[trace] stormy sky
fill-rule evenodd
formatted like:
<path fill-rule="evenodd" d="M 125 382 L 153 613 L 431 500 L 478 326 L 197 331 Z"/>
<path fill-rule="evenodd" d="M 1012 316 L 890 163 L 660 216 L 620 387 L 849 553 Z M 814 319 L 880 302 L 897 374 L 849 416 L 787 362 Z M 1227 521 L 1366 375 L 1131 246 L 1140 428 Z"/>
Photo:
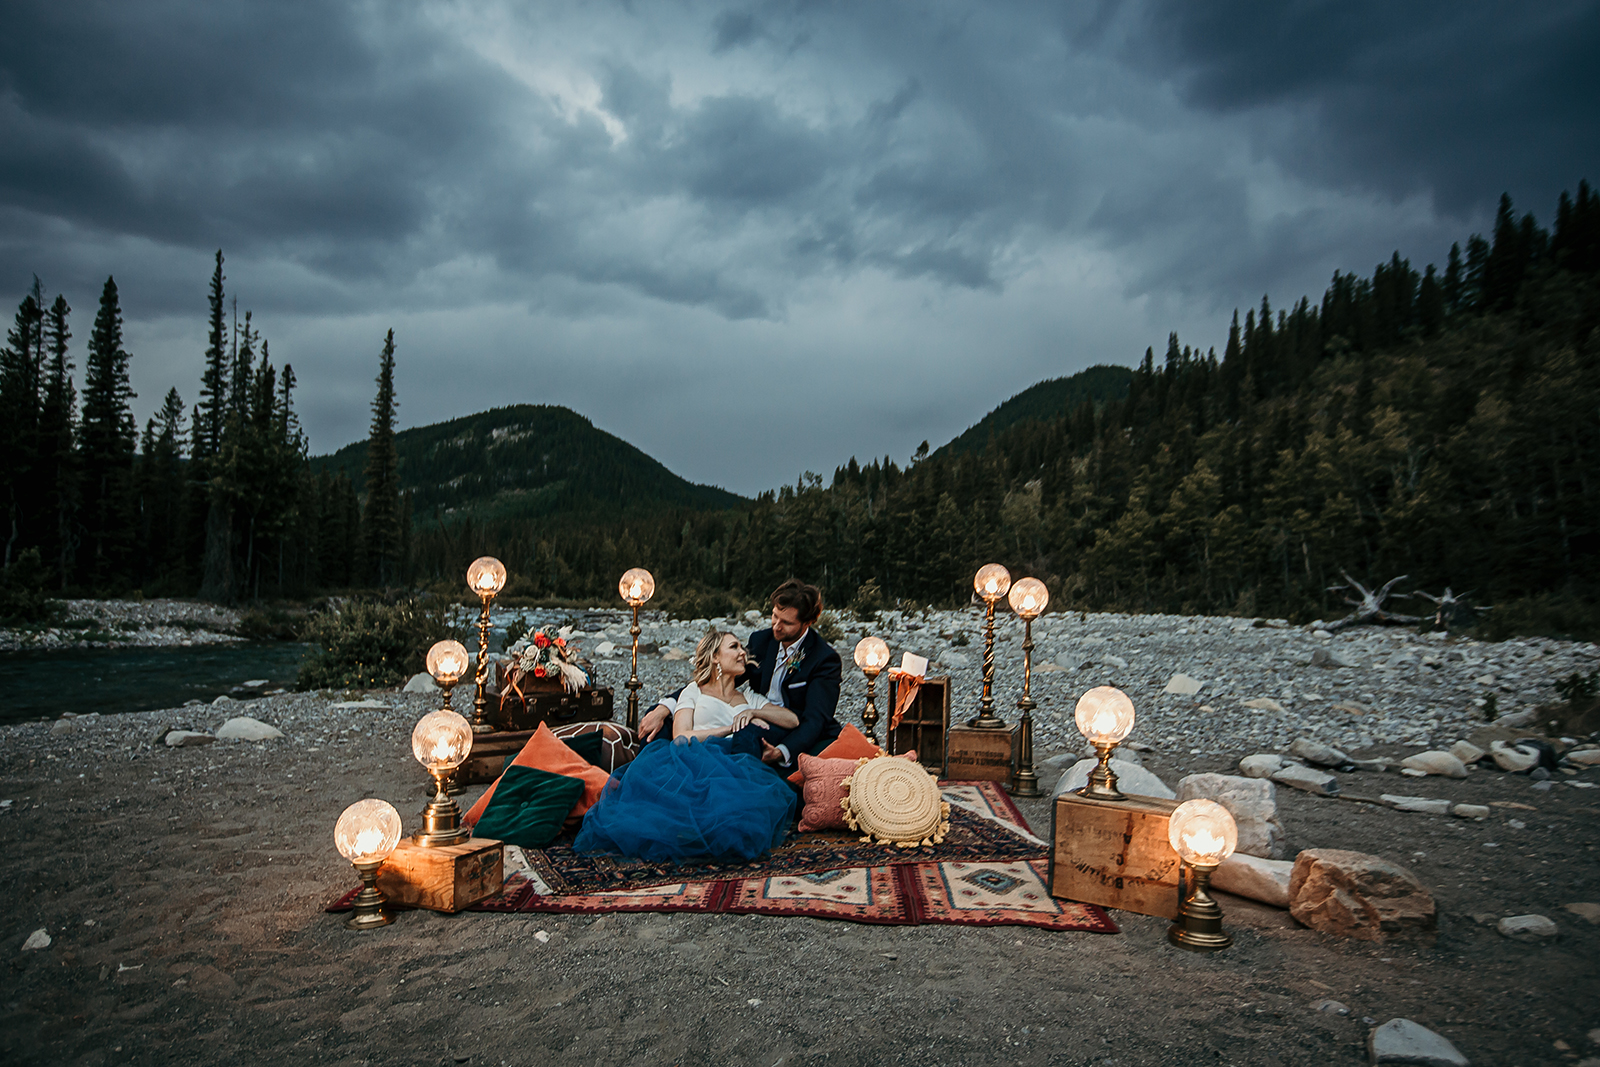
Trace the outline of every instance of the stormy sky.
<path fill-rule="evenodd" d="M 396 329 L 402 428 L 517 402 L 566 404 L 691 478 L 748 494 L 870 454 L 905 460 L 923 438 L 939 445 L 1026 385 L 1101 362 L 1133 363 L 1175 329 L 1186 343 L 1220 347 L 1234 307 L 1320 295 L 1334 269 L 1366 272 L 1396 249 L 1420 267 L 1489 222 L 1501 191 L 1548 224 L 1558 192 L 1600 177 L 1600 5 L 1397 2 L 894 3 L 890 2 L 272 3 L 11 0 L 0 46 L 0 294 L 8 315 L 35 275 L 73 304 L 78 364 L 105 276 L 120 285 L 141 421 L 172 385 L 192 404 L 201 370 L 211 255 L 224 250 L 228 289 L 301 382 L 298 407 L 316 453 L 365 436 L 383 331 Z"/>

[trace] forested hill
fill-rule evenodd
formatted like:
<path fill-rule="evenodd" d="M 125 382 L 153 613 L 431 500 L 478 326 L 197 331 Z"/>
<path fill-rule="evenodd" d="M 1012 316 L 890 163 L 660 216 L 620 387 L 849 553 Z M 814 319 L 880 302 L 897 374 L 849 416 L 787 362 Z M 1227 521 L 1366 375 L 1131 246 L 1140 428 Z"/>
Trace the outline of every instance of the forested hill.
<path fill-rule="evenodd" d="M 514 405 L 396 433 L 399 489 L 412 494 L 412 514 L 420 521 L 437 514 L 491 520 L 606 511 L 612 513 L 668 507 L 723 509 L 746 503 L 743 498 L 718 488 L 690 483 L 632 445 L 594 426 L 588 419 L 562 406 Z M 357 485 L 362 484 L 369 442 L 360 441 L 312 461 L 314 471 L 346 475 Z"/>
<path fill-rule="evenodd" d="M 1126 365 L 1094 365 L 1071 376 L 1042 381 L 1020 392 L 998 406 L 977 423 L 936 451 L 935 455 L 946 452 L 963 453 L 980 450 L 987 444 L 991 436 L 1021 423 L 1053 420 L 1069 414 L 1085 401 L 1095 404 L 1126 398 L 1133 373 Z"/>

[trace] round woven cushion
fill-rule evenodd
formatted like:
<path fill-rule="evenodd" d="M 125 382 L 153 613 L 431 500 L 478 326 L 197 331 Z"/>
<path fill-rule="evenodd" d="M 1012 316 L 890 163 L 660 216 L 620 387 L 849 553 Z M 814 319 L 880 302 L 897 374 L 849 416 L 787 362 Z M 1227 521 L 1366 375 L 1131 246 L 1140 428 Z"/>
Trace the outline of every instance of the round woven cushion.
<path fill-rule="evenodd" d="M 902 759 L 880 757 L 865 761 L 851 777 L 847 802 L 858 829 L 883 841 L 900 842 L 919 842 L 939 834 L 945 812 L 935 779 L 918 764 Z"/>

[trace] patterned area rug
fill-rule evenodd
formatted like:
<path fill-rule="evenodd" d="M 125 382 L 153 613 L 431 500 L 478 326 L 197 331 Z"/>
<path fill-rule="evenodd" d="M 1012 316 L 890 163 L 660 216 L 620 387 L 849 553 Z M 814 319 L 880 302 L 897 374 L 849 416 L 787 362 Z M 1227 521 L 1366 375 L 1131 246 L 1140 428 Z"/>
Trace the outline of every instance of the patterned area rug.
<path fill-rule="evenodd" d="M 771 862 L 750 867 L 653 868 L 646 865 L 572 863 L 569 849 L 507 850 L 508 877 L 503 894 L 472 907 L 474 911 L 589 913 L 657 911 L 805 916 L 894 925 L 945 923 L 980 925 L 1019 924 L 1051 929 L 1114 933 L 1118 928 L 1100 907 L 1053 899 L 1046 888 L 1047 844 L 1032 834 L 1010 798 L 994 783 L 944 783 L 943 794 L 952 807 L 952 836 L 939 846 L 907 850 L 862 845 L 853 834 L 809 834 L 774 852 Z M 552 884 L 545 872 L 570 882 Z M 575 882 L 588 884 L 575 892 L 567 887 Z M 616 888 L 587 888 L 609 882 Z"/>

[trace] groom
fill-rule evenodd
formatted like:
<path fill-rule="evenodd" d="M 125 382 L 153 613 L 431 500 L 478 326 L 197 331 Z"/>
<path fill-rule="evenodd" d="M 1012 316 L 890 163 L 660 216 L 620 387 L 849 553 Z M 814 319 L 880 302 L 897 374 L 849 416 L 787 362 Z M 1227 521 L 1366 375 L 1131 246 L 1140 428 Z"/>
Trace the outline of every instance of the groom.
<path fill-rule="evenodd" d="M 841 656 L 813 629 L 823 609 L 820 589 L 790 578 L 771 594 L 771 628 L 753 632 L 747 645 L 750 658 L 742 681 L 796 714 L 800 722 L 793 729 L 769 728 L 752 724 L 732 735 L 732 751 L 757 755 L 770 766 L 787 774 L 801 752 L 815 755 L 838 737 L 841 727 L 834 717 L 842 679 Z M 650 741 L 662 729 L 675 709 L 675 699 L 665 698 L 640 722 L 640 735 Z"/>

